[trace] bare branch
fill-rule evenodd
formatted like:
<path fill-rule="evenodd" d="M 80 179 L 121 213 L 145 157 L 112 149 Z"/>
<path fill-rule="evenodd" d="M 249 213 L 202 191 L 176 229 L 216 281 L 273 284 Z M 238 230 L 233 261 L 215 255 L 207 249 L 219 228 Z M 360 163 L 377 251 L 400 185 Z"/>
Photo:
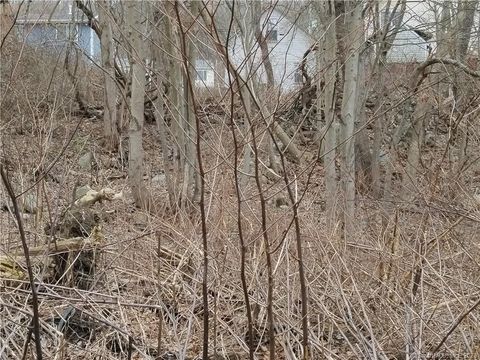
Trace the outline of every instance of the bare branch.
<path fill-rule="evenodd" d="M 28 246 L 24 229 L 22 216 L 21 216 L 17 200 L 13 188 L 2 164 L 0 166 L 0 173 L 7 192 L 12 202 L 19 232 L 22 244 L 31 290 L 32 297 L 33 319 L 32 317 L 33 333 L 35 337 L 37 360 L 43 360 L 40 333 L 40 320 L 37 292 L 30 257 Z"/>

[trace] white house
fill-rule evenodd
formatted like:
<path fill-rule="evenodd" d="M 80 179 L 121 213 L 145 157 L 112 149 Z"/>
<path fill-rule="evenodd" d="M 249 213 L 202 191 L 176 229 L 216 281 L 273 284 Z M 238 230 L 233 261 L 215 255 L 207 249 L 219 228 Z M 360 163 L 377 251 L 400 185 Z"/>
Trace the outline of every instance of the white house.
<path fill-rule="evenodd" d="M 391 49 L 390 50 L 387 55 L 387 61 L 393 63 L 423 62 L 427 59 L 430 49 L 429 39 L 428 35 L 423 32 L 405 26 L 397 33 Z"/>
<path fill-rule="evenodd" d="M 72 40 L 90 59 L 100 59 L 100 42 L 95 32 L 91 29 L 85 16 L 78 11 L 72 2 L 63 1 L 57 2 L 45 0 L 38 0 L 28 4 L 14 3 L 14 7 L 18 14 L 15 24 L 17 35 L 32 47 L 47 50 L 55 53 L 64 51 Z"/>
<path fill-rule="evenodd" d="M 202 59 L 197 59 L 195 63 L 195 67 L 196 75 L 195 83 L 196 87 L 213 87 L 215 84 L 215 77 L 214 66 L 212 66 L 208 60 Z"/>
<path fill-rule="evenodd" d="M 422 19 L 416 16 L 415 11 L 416 7 L 407 9 L 402 19 L 402 22 L 399 29 L 395 30 L 390 27 L 386 40 L 387 42 L 391 42 L 392 37 L 395 36 L 392 46 L 387 55 L 387 61 L 391 63 L 400 63 L 421 62 L 426 60 L 431 49 L 430 39 L 434 36 L 426 30 L 425 23 L 422 23 Z M 382 23 L 391 16 L 388 10 L 384 10 L 381 17 Z M 397 17 L 401 14 L 396 14 L 392 20 L 395 22 L 399 20 Z M 392 31 L 396 31 L 395 35 Z"/>
<path fill-rule="evenodd" d="M 294 90 L 302 84 L 302 76 L 299 67 L 307 50 L 315 44 L 315 39 L 299 27 L 280 11 L 265 11 L 261 18 L 261 25 L 268 42 L 269 54 L 273 69 L 275 81 L 275 85 L 286 91 Z M 399 63 L 420 62 L 426 59 L 430 50 L 429 42 L 431 35 L 405 23 L 397 34 L 392 46 L 387 56 L 387 60 L 392 63 Z M 241 71 L 242 75 L 249 73 L 249 61 L 253 62 L 252 67 L 262 82 L 266 82 L 265 70 L 261 63 L 261 52 L 256 42 L 250 51 L 246 50 L 244 42 L 241 36 L 237 34 L 233 39 L 230 54 L 232 61 Z M 314 73 L 315 65 L 314 56 L 307 56 L 306 67 L 310 74 Z"/>
<path fill-rule="evenodd" d="M 299 66 L 303 59 L 305 52 L 314 44 L 314 40 L 306 33 L 289 20 L 286 16 L 279 11 L 275 10 L 271 11 L 266 11 L 261 18 L 261 25 L 268 44 L 269 56 L 272 66 L 274 75 L 275 85 L 280 87 L 284 90 L 293 90 L 302 84 L 302 77 L 299 70 Z M 242 75 L 248 75 L 250 66 L 263 83 L 266 79 L 264 67 L 260 65 L 262 61 L 262 56 L 258 43 L 255 42 L 253 47 L 250 51 L 246 48 L 242 37 L 237 34 L 233 39 L 231 48 L 229 50 L 232 61 L 239 69 Z M 307 66 L 314 66 L 310 58 Z"/>
<path fill-rule="evenodd" d="M 391 40 L 392 35 L 395 35 L 395 40 L 393 41 L 392 46 L 387 55 L 387 61 L 391 63 L 402 63 L 421 62 L 427 59 L 429 54 L 435 46 L 435 42 L 433 33 L 435 32 L 435 8 L 439 5 L 425 3 L 423 0 L 408 0 L 405 5 L 405 12 L 401 19 L 402 22 L 399 30 L 394 34 L 391 27 L 387 36 L 387 42 Z M 391 2 L 384 0 L 380 0 L 378 4 L 382 13 L 381 20 L 383 26 L 384 22 L 392 16 L 391 12 L 393 7 Z M 391 20 L 396 23 L 401 15 L 397 12 Z M 372 35 L 372 24 L 369 24 L 368 29 L 369 35 Z M 387 7 L 387 3 L 390 3 L 390 7 Z"/>

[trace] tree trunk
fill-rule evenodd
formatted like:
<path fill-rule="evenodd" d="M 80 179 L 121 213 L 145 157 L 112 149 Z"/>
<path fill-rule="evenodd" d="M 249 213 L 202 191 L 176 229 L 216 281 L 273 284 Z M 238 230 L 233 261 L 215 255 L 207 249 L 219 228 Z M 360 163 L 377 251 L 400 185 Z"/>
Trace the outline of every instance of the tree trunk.
<path fill-rule="evenodd" d="M 327 220 L 328 231 L 331 235 L 336 227 L 336 213 L 338 193 L 336 162 L 336 156 L 338 120 L 335 113 L 336 95 L 335 97 L 336 78 L 338 69 L 337 62 L 337 48 L 336 44 L 335 15 L 332 2 L 326 1 L 317 3 L 320 23 L 323 27 L 321 29 L 323 36 L 320 40 L 319 52 L 317 51 L 318 60 L 317 65 L 318 69 L 323 72 L 317 84 L 317 103 L 318 129 L 322 129 L 321 123 L 321 118 L 322 108 L 325 119 L 325 129 L 319 134 L 320 138 L 324 137 L 324 142 L 323 151 L 324 157 L 323 162 L 325 170 L 326 202 Z"/>
<path fill-rule="evenodd" d="M 144 120 L 144 110 L 145 88 L 146 81 L 145 77 L 144 48 L 143 36 L 145 28 L 142 17 L 142 2 L 138 1 L 130 1 L 126 3 L 126 22 L 129 27 L 128 32 L 128 37 L 130 41 L 132 54 L 131 58 L 132 78 L 130 106 L 131 115 L 129 126 L 129 179 L 130 185 L 135 202 L 138 207 L 148 209 L 150 204 L 150 196 L 148 193 L 143 180 L 144 170 L 143 130 Z"/>
<path fill-rule="evenodd" d="M 386 117 L 383 113 L 384 86 L 380 85 L 379 88 L 380 90 L 377 94 L 377 102 L 375 108 L 375 112 L 376 116 L 374 120 L 374 136 L 372 150 L 372 166 L 371 171 L 372 189 L 372 193 L 375 199 L 380 199 L 381 195 L 381 176 L 380 157 L 384 134 L 383 125 L 385 123 Z M 381 75 L 383 71 L 379 71 L 379 75 L 375 78 L 380 82 L 383 82 L 383 76 Z"/>
<path fill-rule="evenodd" d="M 181 57 L 179 39 L 177 29 L 171 19 L 174 15 L 173 14 L 172 4 L 168 2 L 164 2 L 166 18 L 163 24 L 164 41 L 163 44 L 164 52 L 168 59 L 166 63 L 166 95 L 167 109 L 171 122 L 171 132 L 174 138 L 172 142 L 173 150 L 173 156 L 177 183 L 180 184 L 181 176 L 184 167 L 185 151 L 184 153 L 185 136 L 183 129 L 182 110 L 180 98 L 180 90 L 182 87 L 182 81 L 181 66 L 178 66 L 178 61 Z M 179 190 L 174 191 L 179 192 Z"/>
<path fill-rule="evenodd" d="M 253 118 L 254 114 L 254 100 L 251 96 L 247 88 L 247 84 L 254 92 L 256 87 L 254 84 L 254 77 L 252 75 L 247 79 L 245 84 L 238 84 L 243 102 L 246 120 L 244 119 L 243 133 L 244 138 L 243 143 L 245 143 L 243 153 L 244 153 L 243 160 L 242 170 L 240 174 L 240 183 L 245 190 L 249 182 L 250 177 L 253 176 L 253 153 L 251 143 L 251 136 L 248 127 L 248 118 Z M 245 28 L 244 23 L 240 21 L 238 16 L 235 16 L 235 20 L 239 28 L 242 38 L 243 46 L 247 54 L 251 52 L 254 46 L 255 32 L 255 19 L 252 8 L 247 6 L 245 10 L 245 18 L 250 20 L 247 27 Z M 253 66 L 253 58 L 247 58 L 245 64 L 245 69 L 247 74 L 251 73 Z M 231 69 L 227 69 L 227 71 L 231 71 Z"/>
<path fill-rule="evenodd" d="M 187 65 L 183 67 L 182 80 L 183 98 L 183 102 L 182 106 L 183 112 L 182 116 L 183 122 L 182 130 L 185 138 L 184 149 L 185 158 L 184 165 L 182 196 L 181 195 L 182 206 L 186 206 L 190 202 L 194 201 L 198 202 L 200 195 L 200 182 L 199 173 L 197 168 L 196 145 L 194 139 L 196 139 L 196 132 L 200 130 L 196 128 L 196 117 L 192 95 L 190 91 L 190 81 L 194 82 L 195 66 L 195 57 L 193 44 L 191 40 L 193 24 L 187 24 L 187 33 L 183 34 L 185 41 L 181 41 L 181 47 L 182 57 L 186 59 Z M 193 15 L 197 13 L 196 2 L 190 3 L 190 11 Z"/>
<path fill-rule="evenodd" d="M 168 129 L 165 122 L 166 115 L 164 110 L 165 100 L 165 96 L 163 84 L 159 76 L 168 65 L 168 61 L 164 51 L 160 46 L 163 45 L 161 38 L 161 29 L 165 29 L 165 23 L 170 21 L 165 17 L 161 20 L 158 11 L 155 17 L 156 25 L 153 29 L 153 33 L 152 35 L 155 40 L 152 46 L 153 46 L 152 52 L 155 63 L 154 67 L 157 74 L 156 81 L 157 93 L 157 97 L 154 103 L 155 107 L 155 117 L 161 146 L 166 186 L 169 198 L 170 207 L 175 210 L 176 204 L 176 196 L 169 156 L 169 147 L 167 139 L 167 133 Z M 160 25 L 157 21 L 161 21 Z"/>
<path fill-rule="evenodd" d="M 428 97 L 425 95 L 419 97 L 418 103 L 413 114 L 413 125 L 411 129 L 411 133 L 406 165 L 405 174 L 403 181 L 404 200 L 411 200 L 411 194 L 418 194 L 418 186 L 417 175 L 419 167 L 424 136 L 425 118 L 429 111 Z"/>
<path fill-rule="evenodd" d="M 113 150 L 117 148 L 119 144 L 119 135 L 117 121 L 117 87 L 115 79 L 114 54 L 114 46 L 111 21 L 110 8 L 110 1 L 100 0 L 97 4 L 99 16 L 99 24 L 101 31 L 101 36 L 100 40 L 101 46 L 101 58 L 103 71 L 104 83 L 104 135 L 106 147 Z"/>
<path fill-rule="evenodd" d="M 370 150 L 370 141 L 367 133 L 366 124 L 367 123 L 366 116 L 365 107 L 367 99 L 367 88 L 366 84 L 368 83 L 366 76 L 366 59 L 368 55 L 368 50 L 365 46 L 361 46 L 360 49 L 358 69 L 357 89 L 358 95 L 358 100 L 355 117 L 356 117 L 355 132 L 356 132 L 355 143 L 356 171 L 356 184 L 359 191 L 364 192 L 368 191 L 372 182 L 371 174 L 372 158 Z"/>
<path fill-rule="evenodd" d="M 455 59 L 462 61 L 465 59 L 470 41 L 475 15 L 475 11 L 478 5 L 479 0 L 459 0 L 458 9 L 456 32 L 457 34 L 455 52 Z"/>
<path fill-rule="evenodd" d="M 455 59 L 463 64 L 465 62 L 474 22 L 475 12 L 478 4 L 478 0 L 460 0 L 458 6 L 458 11 L 456 29 Z M 468 127 L 468 117 L 459 123 L 457 134 L 458 138 L 457 143 L 457 159 L 456 174 L 461 172 L 467 159 Z M 465 74 L 454 72 L 454 78 L 453 91 L 455 99 L 454 103 L 458 111 L 462 112 L 465 105 L 464 96 L 465 90 L 464 84 L 469 84 Z M 460 179 L 463 177 L 457 177 Z"/>
<path fill-rule="evenodd" d="M 353 40 L 345 46 L 346 51 L 345 73 L 341 114 L 341 133 L 343 145 L 342 167 L 341 176 L 343 190 L 344 208 L 344 237 L 346 241 L 354 236 L 355 204 L 355 156 L 354 145 L 355 141 L 354 134 L 356 112 L 359 105 L 358 92 L 359 60 L 359 54 L 361 46 L 364 40 L 363 35 L 363 30 L 362 7 L 354 2 L 346 2 L 345 22 L 346 34 Z"/>
<path fill-rule="evenodd" d="M 441 10 L 436 22 L 436 31 L 437 45 L 436 56 L 439 58 L 451 57 L 453 50 L 451 44 L 452 41 L 451 36 L 451 11 L 452 3 L 448 0 L 444 0 L 441 4 Z M 438 94 L 442 97 L 447 97 L 448 95 L 449 81 L 445 79 L 445 75 L 443 74 L 444 66 L 443 64 L 439 64 L 434 67 L 434 71 L 439 73 L 435 77 L 434 82 L 438 83 L 437 88 Z M 440 99 L 439 103 L 441 104 L 442 100 Z"/>

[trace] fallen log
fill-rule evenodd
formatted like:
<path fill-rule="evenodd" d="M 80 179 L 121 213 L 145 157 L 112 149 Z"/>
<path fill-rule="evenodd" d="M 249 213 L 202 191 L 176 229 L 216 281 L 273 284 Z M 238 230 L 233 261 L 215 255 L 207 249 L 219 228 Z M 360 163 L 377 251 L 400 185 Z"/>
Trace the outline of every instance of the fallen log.
<path fill-rule="evenodd" d="M 51 243 L 35 247 L 29 248 L 29 253 L 33 267 L 43 270 L 45 278 L 53 278 L 56 264 L 55 257 L 61 254 L 66 254 L 79 251 L 89 251 L 94 249 L 103 242 L 103 235 L 99 227 L 95 227 L 88 238 L 77 237 L 56 241 L 56 243 Z M 27 275 L 25 268 L 25 258 L 23 252 L 16 251 L 6 255 L 0 256 L 0 278 L 11 280 L 27 280 Z"/>

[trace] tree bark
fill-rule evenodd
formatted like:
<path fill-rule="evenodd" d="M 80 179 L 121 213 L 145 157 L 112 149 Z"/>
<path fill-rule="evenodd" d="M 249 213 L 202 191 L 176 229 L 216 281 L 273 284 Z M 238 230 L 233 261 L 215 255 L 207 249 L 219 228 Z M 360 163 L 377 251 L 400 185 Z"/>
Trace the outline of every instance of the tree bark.
<path fill-rule="evenodd" d="M 370 142 L 366 127 L 367 123 L 365 107 L 367 99 L 367 94 L 366 59 L 368 55 L 368 50 L 363 44 L 359 49 L 358 77 L 357 82 L 358 102 L 356 106 L 355 141 L 356 173 L 356 185 L 359 191 L 366 192 L 369 190 L 372 182 L 371 172 L 372 162 L 372 156 L 370 150 Z"/>
<path fill-rule="evenodd" d="M 417 174 L 420 163 L 421 153 L 424 137 L 425 117 L 429 110 L 428 99 L 427 95 L 419 97 L 418 103 L 413 114 L 413 125 L 411 129 L 411 133 L 409 147 L 407 157 L 407 162 L 405 170 L 405 176 L 403 180 L 403 190 L 404 194 L 403 199 L 410 200 L 412 194 L 418 194 L 418 185 Z"/>
<path fill-rule="evenodd" d="M 161 29 L 165 28 L 168 18 L 164 17 L 161 20 L 159 12 L 157 10 L 155 18 L 155 25 L 152 36 L 153 36 L 154 40 L 152 52 L 155 63 L 154 67 L 157 75 L 156 79 L 157 97 L 154 102 L 155 108 L 155 118 L 159 135 L 159 138 L 162 150 L 162 155 L 164 170 L 166 186 L 169 198 L 170 207 L 175 210 L 176 204 L 176 197 L 175 188 L 173 180 L 174 178 L 170 167 L 169 152 L 169 146 L 167 138 L 167 133 L 168 129 L 165 122 L 166 118 L 166 114 L 164 109 L 165 101 L 165 96 L 163 83 L 158 75 L 161 74 L 164 69 L 168 67 L 168 60 L 161 46 L 164 45 L 161 40 Z"/>
<path fill-rule="evenodd" d="M 105 145 L 110 149 L 116 149 L 119 144 L 119 134 L 117 120 L 117 87 L 115 79 L 114 52 L 114 46 L 111 21 L 111 15 L 109 15 L 110 1 L 101 0 L 97 2 L 99 17 L 99 24 L 101 31 L 101 36 L 100 40 L 101 46 L 101 58 L 103 71 L 104 83 L 104 131 Z"/>
<path fill-rule="evenodd" d="M 344 238 L 346 241 L 354 236 L 355 204 L 355 155 L 354 146 L 355 140 L 354 135 L 356 111 L 359 105 L 358 92 L 359 60 L 359 54 L 361 46 L 363 42 L 363 30 L 362 7 L 355 2 L 345 2 L 345 20 L 346 32 L 352 40 L 346 49 L 345 72 L 345 76 L 341 114 L 341 131 L 343 146 L 342 167 L 341 175 L 343 191 L 344 209 Z"/>
<path fill-rule="evenodd" d="M 458 6 L 458 11 L 456 29 L 455 59 L 464 64 L 467 53 L 474 21 L 475 11 L 478 5 L 479 0 L 460 0 Z M 460 174 L 467 159 L 467 148 L 469 132 L 468 125 L 468 119 L 464 119 L 459 123 L 457 135 L 458 136 L 457 145 L 457 161 L 456 172 Z M 456 106 L 458 111 L 462 111 L 465 104 L 464 97 L 465 87 L 462 88 L 463 81 L 466 81 L 465 74 L 461 73 L 454 73 L 454 80 L 453 91 L 455 99 L 454 103 Z"/>
<path fill-rule="evenodd" d="M 459 0 L 458 9 L 456 32 L 457 33 L 455 51 L 455 58 L 460 61 L 464 61 L 467 54 L 468 47 L 470 42 L 472 30 L 474 24 L 475 12 L 479 2 L 478 0 Z"/>
<path fill-rule="evenodd" d="M 325 129 L 319 134 L 320 138 L 324 137 L 324 144 L 322 153 L 325 154 L 323 160 L 325 173 L 327 224 L 329 233 L 333 233 L 336 226 L 336 214 L 338 191 L 336 163 L 337 151 L 337 138 L 338 120 L 335 113 L 337 70 L 338 70 L 335 22 L 335 14 L 332 1 L 326 1 L 317 3 L 317 7 L 321 28 L 319 51 L 317 51 L 317 67 L 322 73 L 317 84 L 317 103 L 318 129 L 322 129 L 321 122 L 321 108 L 325 118 Z"/>
<path fill-rule="evenodd" d="M 190 81 L 194 81 L 195 67 L 195 55 L 192 41 L 191 40 L 193 24 L 186 24 L 188 29 L 186 33 L 181 35 L 185 41 L 181 41 L 181 47 L 182 57 L 187 60 L 183 62 L 187 64 L 183 66 L 182 81 L 183 98 L 182 113 L 183 125 L 181 131 L 183 132 L 185 141 L 184 146 L 184 150 L 185 158 L 183 172 L 183 183 L 181 200 L 182 206 L 186 206 L 190 202 L 194 201 L 198 202 L 200 195 L 200 180 L 197 165 L 196 153 L 195 151 L 196 145 L 194 139 L 197 138 L 196 132 L 200 130 L 196 128 L 196 117 L 192 95 L 190 91 Z M 196 1 L 190 3 L 190 13 L 197 14 Z"/>
<path fill-rule="evenodd" d="M 174 26 L 172 4 L 168 2 L 164 2 L 165 14 L 166 18 L 163 24 L 164 41 L 163 44 L 164 52 L 167 58 L 166 63 L 166 95 L 167 109 L 171 122 L 171 131 L 173 138 L 172 142 L 173 150 L 173 156 L 175 168 L 175 175 L 178 184 L 181 184 L 181 173 L 184 169 L 185 151 L 184 153 L 185 135 L 183 130 L 180 89 L 182 88 L 182 79 L 181 66 L 178 66 L 178 60 L 181 56 L 179 38 L 177 33 L 178 29 Z"/>
<path fill-rule="evenodd" d="M 132 84 L 130 104 L 131 115 L 129 125 L 129 182 L 136 205 L 141 208 L 148 209 L 150 205 L 150 197 L 143 181 L 144 169 L 143 129 L 144 121 L 144 110 L 145 88 L 146 81 L 145 76 L 145 52 L 143 40 L 143 35 L 145 32 L 145 26 L 142 22 L 142 2 L 138 1 L 130 1 L 126 3 L 126 20 L 128 27 L 128 37 L 132 54 L 131 58 L 132 78 L 131 84 Z"/>

